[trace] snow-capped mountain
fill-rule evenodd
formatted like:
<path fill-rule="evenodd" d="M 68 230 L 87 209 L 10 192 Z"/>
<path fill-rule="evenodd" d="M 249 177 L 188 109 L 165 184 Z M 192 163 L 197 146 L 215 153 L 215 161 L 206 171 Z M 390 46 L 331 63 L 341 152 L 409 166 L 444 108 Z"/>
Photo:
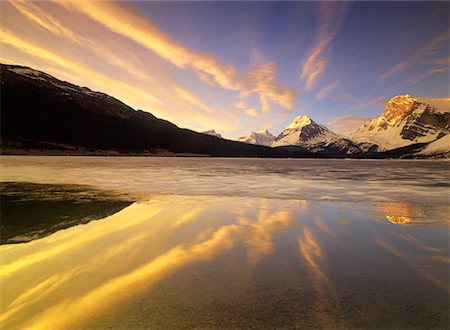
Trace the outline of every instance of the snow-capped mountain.
<path fill-rule="evenodd" d="M 380 150 L 388 150 L 406 146 L 418 143 L 424 143 L 436 140 L 448 134 L 450 129 L 450 99 L 440 99 L 436 102 L 432 102 L 432 99 L 422 99 L 407 95 L 401 95 L 393 98 L 389 101 L 383 113 L 380 117 L 372 119 L 367 122 L 355 132 L 350 135 L 350 139 L 356 142 L 367 142 L 377 144 Z"/>
<path fill-rule="evenodd" d="M 307 116 L 297 116 L 290 125 L 286 127 L 276 139 L 272 145 L 273 146 L 281 146 L 292 145 L 309 146 L 317 144 L 322 142 L 335 140 L 341 138 L 341 136 L 333 132 L 326 127 L 322 125 L 315 123 L 312 119 Z"/>
<path fill-rule="evenodd" d="M 209 130 L 201 132 L 203 134 L 209 135 L 221 138 L 224 138 L 221 136 L 222 135 L 218 133 L 214 130 Z"/>
<path fill-rule="evenodd" d="M 271 146 L 272 144 L 275 140 L 275 136 L 270 133 L 267 129 L 262 129 L 262 130 L 255 132 L 251 132 L 250 134 L 246 136 L 239 137 L 235 140 L 242 142 L 253 144 L 268 146 Z"/>

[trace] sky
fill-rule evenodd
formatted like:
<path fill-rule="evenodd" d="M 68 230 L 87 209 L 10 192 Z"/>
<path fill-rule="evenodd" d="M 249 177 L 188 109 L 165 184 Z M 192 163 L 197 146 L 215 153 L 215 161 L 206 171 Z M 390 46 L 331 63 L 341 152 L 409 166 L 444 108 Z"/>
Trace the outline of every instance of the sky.
<path fill-rule="evenodd" d="M 388 100 L 396 95 L 409 94 L 421 97 L 449 97 L 450 31 L 448 2 L 370 2 L 366 1 L 348 2 L 292 1 L 288 2 L 254 1 L 176 1 L 100 2 L 79 0 L 67 2 L 48 1 L 42 2 L 0 1 L 0 63 L 28 66 L 48 73 L 58 78 L 111 95 L 136 109 L 142 109 L 185 128 L 201 131 L 213 129 L 227 138 L 233 138 L 266 128 L 276 136 L 298 115 L 305 115 L 339 133 L 348 135 L 368 119 L 379 116 Z"/>

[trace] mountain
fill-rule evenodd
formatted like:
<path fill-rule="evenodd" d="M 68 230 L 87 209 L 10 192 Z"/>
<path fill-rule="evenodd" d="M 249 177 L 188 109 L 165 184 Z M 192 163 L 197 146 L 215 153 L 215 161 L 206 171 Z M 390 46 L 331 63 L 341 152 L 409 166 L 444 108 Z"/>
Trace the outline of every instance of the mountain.
<path fill-rule="evenodd" d="M 251 133 L 248 137 L 239 138 L 248 143 L 229 140 L 210 135 L 217 132 L 209 131 L 204 134 L 181 128 L 167 121 L 155 117 L 151 113 L 133 109 L 111 96 L 59 80 L 43 72 L 20 66 L 0 64 L 1 102 L 1 154 L 84 154 L 107 155 L 123 154 L 134 155 L 192 155 L 238 157 L 341 157 L 376 158 L 437 158 L 450 157 L 449 133 L 450 119 L 449 99 L 418 99 L 408 95 L 392 98 L 382 116 L 368 122 L 348 138 L 338 135 L 322 125 L 317 124 L 307 116 L 299 116 L 276 138 L 266 130 Z"/>
<path fill-rule="evenodd" d="M 290 145 L 309 146 L 324 142 L 338 139 L 342 137 L 328 129 L 327 127 L 315 123 L 312 119 L 307 116 L 299 116 L 294 119 L 292 123 L 283 130 L 280 135 L 278 135 L 272 145 L 275 146 L 283 146 Z"/>
<path fill-rule="evenodd" d="M 368 142 L 378 145 L 380 150 L 390 150 L 415 144 L 431 142 L 448 134 L 450 129 L 450 99 L 444 99 L 433 104 L 430 99 L 421 99 L 408 95 L 401 95 L 393 98 L 389 101 L 383 113 L 380 117 L 372 119 L 367 122 L 360 128 L 349 136 L 352 141 L 359 142 Z"/>
<path fill-rule="evenodd" d="M 111 151 L 112 153 L 141 154 L 190 154 L 216 156 L 249 157 L 306 157 L 311 156 L 302 149 L 276 149 L 227 140 L 180 128 L 170 122 L 157 118 L 150 113 L 139 110 L 137 111 L 111 96 L 59 80 L 45 73 L 26 67 L 0 64 L 1 94 L 1 153 L 25 153 L 35 150 L 49 150 L 55 153 L 75 154 L 102 151 Z"/>
<path fill-rule="evenodd" d="M 250 144 L 262 145 L 267 146 L 271 146 L 272 144 L 275 140 L 275 136 L 270 133 L 267 129 L 263 129 L 257 132 L 251 132 L 249 135 L 245 136 L 239 137 L 235 140 Z"/>
<path fill-rule="evenodd" d="M 222 138 L 221 134 L 218 133 L 214 130 L 206 130 L 208 131 L 204 131 L 200 133 L 204 134 L 217 137 Z"/>

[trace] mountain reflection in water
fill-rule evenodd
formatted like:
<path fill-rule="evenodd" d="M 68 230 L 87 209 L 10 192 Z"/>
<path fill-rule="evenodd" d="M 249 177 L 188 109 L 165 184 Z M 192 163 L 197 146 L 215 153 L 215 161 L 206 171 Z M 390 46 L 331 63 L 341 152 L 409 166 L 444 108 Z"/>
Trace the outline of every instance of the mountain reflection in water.
<path fill-rule="evenodd" d="M 32 328 L 38 329 L 123 328 L 196 328 L 341 327 L 363 328 L 402 327 L 448 327 L 448 223 L 431 219 L 432 226 L 394 226 L 385 220 L 386 210 L 397 216 L 397 211 L 406 206 L 363 203 L 359 204 L 258 198 L 161 196 L 146 202 L 135 203 L 105 219 L 59 231 L 47 237 L 26 243 L 0 246 L 2 297 L 0 323 L 1 329 Z"/>

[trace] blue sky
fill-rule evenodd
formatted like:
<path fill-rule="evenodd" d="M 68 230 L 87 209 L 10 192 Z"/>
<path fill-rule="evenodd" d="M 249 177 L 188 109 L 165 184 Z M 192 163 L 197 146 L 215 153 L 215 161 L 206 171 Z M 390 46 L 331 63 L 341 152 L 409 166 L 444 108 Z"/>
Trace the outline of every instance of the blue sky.
<path fill-rule="evenodd" d="M 0 3 L 3 14 L 1 25 L 3 35 L 0 54 L 2 62 L 28 65 L 67 80 L 109 93 L 134 107 L 148 111 L 182 126 L 196 130 L 214 129 L 226 137 L 230 138 L 267 127 L 275 136 L 298 115 L 305 114 L 341 133 L 349 133 L 367 119 L 380 115 L 387 100 L 396 95 L 408 93 L 422 97 L 449 97 L 449 2 L 180 2 L 139 2 L 16 3 Z"/>

